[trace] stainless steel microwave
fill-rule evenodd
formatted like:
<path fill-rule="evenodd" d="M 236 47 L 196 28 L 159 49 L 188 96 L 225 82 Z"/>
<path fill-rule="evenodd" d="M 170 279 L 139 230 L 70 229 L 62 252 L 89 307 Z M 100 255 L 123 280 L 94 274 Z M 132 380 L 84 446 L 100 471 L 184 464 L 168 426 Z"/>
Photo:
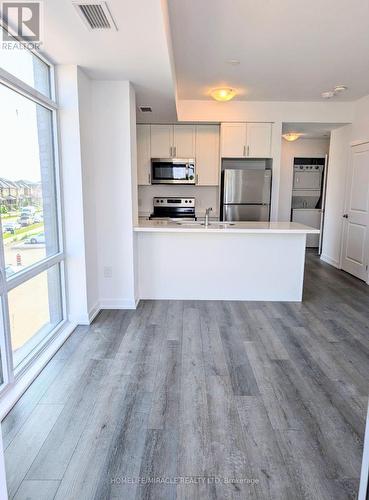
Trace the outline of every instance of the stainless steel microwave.
<path fill-rule="evenodd" d="M 158 159 L 155 158 L 151 160 L 151 184 L 196 184 L 195 159 L 178 159 L 180 158 Z"/>

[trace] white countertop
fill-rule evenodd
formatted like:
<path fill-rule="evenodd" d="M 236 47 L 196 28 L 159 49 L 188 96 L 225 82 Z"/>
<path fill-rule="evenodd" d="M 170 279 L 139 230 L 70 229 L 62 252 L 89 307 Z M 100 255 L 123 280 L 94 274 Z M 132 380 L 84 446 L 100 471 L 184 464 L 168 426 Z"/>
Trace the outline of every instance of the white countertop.
<path fill-rule="evenodd" d="M 195 222 L 183 222 L 177 223 L 172 221 L 162 220 L 140 220 L 138 225 L 134 226 L 134 231 L 139 232 L 155 232 L 202 233 L 239 233 L 258 234 L 262 233 L 275 234 L 319 234 L 320 230 L 299 223 L 291 222 L 246 222 L 224 223 L 213 221 L 210 222 L 208 228 L 201 224 L 201 221 Z"/>

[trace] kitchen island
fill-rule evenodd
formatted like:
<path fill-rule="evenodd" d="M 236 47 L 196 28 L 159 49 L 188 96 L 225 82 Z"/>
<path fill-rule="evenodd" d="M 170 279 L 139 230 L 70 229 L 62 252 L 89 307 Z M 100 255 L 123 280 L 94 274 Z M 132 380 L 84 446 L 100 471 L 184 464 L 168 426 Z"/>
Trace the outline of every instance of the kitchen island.
<path fill-rule="evenodd" d="M 221 223 L 212 220 L 208 227 L 198 222 L 142 221 L 133 229 L 137 234 L 137 253 L 138 291 L 140 299 L 211 300 L 302 301 L 305 256 L 306 234 L 319 234 L 319 230 L 296 223 L 280 222 L 251 222 Z"/>

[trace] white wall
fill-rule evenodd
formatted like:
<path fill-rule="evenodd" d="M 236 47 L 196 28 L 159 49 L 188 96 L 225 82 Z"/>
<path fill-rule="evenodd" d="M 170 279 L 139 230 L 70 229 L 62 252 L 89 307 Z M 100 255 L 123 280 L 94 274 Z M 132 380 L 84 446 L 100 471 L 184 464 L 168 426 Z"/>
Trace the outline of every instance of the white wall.
<path fill-rule="evenodd" d="M 67 264 L 66 271 L 68 299 L 68 315 L 71 322 L 82 324 L 89 324 L 89 310 L 87 296 L 87 284 L 85 226 L 84 215 L 81 142 L 79 114 L 78 87 L 78 68 L 74 65 L 64 65 L 57 68 L 57 82 L 58 100 L 60 108 L 59 113 L 60 146 L 62 185 L 63 185 L 62 194 L 65 229 L 64 233 L 65 251 Z"/>
<path fill-rule="evenodd" d="M 329 139 L 304 139 L 302 138 L 294 142 L 289 142 L 282 139 L 281 168 L 280 178 L 279 201 L 278 220 L 283 221 L 290 221 L 291 213 L 291 203 L 293 176 L 293 161 L 295 157 L 313 157 L 320 156 L 324 157 L 329 152 Z"/>
<path fill-rule="evenodd" d="M 354 103 L 354 113 L 352 126 L 351 137 L 351 141 L 360 142 L 369 142 L 369 96 L 367 96 L 361 99 L 360 99 Z"/>
<path fill-rule="evenodd" d="M 243 122 L 247 121 L 266 122 L 279 122 L 302 123 L 306 122 L 329 123 L 350 123 L 354 115 L 354 103 L 350 102 L 335 102 L 331 101 L 309 102 L 267 102 L 239 101 L 235 100 L 227 103 L 221 103 L 211 100 L 179 100 L 177 104 L 178 120 L 184 122 L 188 121 L 203 122 L 217 122 L 238 121 Z"/>
<path fill-rule="evenodd" d="M 95 202 L 97 209 L 96 225 L 98 268 L 98 283 L 101 308 L 129 308 L 135 306 L 135 243 L 132 227 L 137 215 L 134 208 L 136 192 L 136 140 L 135 136 L 136 124 L 134 91 L 128 81 L 92 81 L 93 137 L 93 151 L 95 168 L 96 196 Z"/>
<path fill-rule="evenodd" d="M 206 208 L 211 207 L 213 210 L 211 214 L 212 217 L 219 216 L 219 191 L 218 187 L 208 186 L 203 186 L 199 187 L 195 186 L 186 186 L 180 185 L 176 186 L 170 185 L 158 185 L 154 186 L 139 186 L 138 191 L 138 208 L 140 216 L 147 216 L 151 214 L 153 210 L 153 197 L 164 196 L 182 196 L 195 197 L 196 201 L 196 215 L 200 217 L 204 216 Z"/>
<path fill-rule="evenodd" d="M 79 117 L 80 131 L 83 199 L 84 232 L 85 238 L 85 257 L 88 309 L 90 318 L 99 311 L 99 296 L 97 270 L 97 248 L 96 225 L 96 206 L 95 201 L 96 193 L 94 163 L 93 144 L 95 139 L 92 125 L 91 94 L 91 82 L 79 67 L 77 72 L 78 82 Z"/>
<path fill-rule="evenodd" d="M 136 159 L 136 118 L 134 90 L 129 82 L 91 81 L 76 65 L 58 66 L 57 76 L 60 111 L 60 147 L 62 154 L 63 197 L 65 234 L 65 246 L 67 265 L 68 303 L 69 319 L 75 323 L 87 324 L 100 308 L 127 308 L 135 306 L 135 242 L 132 228 L 137 216 Z"/>
<path fill-rule="evenodd" d="M 351 125 L 346 126 L 331 131 L 327 184 L 325 215 L 322 254 L 321 258 L 336 267 L 340 266 L 341 243 L 344 205 L 346 184 L 346 176 L 349 158 L 349 144 L 351 132 Z"/>

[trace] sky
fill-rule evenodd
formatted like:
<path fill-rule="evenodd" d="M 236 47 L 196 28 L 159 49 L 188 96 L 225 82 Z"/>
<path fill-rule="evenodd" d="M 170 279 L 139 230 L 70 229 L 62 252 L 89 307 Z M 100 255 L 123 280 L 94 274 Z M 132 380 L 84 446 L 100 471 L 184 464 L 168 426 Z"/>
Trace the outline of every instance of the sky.
<path fill-rule="evenodd" d="M 0 176 L 12 180 L 18 180 L 23 179 L 31 181 L 40 181 L 40 165 L 37 126 L 36 104 L 0 83 Z M 0 42 L 0 66 L 30 85 L 34 86 L 33 63 L 33 55 L 24 50 L 4 50 Z"/>

